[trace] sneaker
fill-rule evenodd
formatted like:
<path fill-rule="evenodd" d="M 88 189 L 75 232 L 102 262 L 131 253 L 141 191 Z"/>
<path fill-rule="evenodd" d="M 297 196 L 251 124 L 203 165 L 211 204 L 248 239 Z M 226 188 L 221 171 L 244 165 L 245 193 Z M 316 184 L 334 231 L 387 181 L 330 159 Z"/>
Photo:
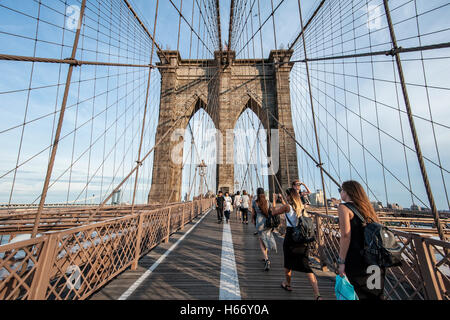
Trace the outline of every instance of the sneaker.
<path fill-rule="evenodd" d="M 266 260 L 265 263 L 264 271 L 265 269 L 265 271 L 269 271 L 270 269 L 270 260 Z"/>

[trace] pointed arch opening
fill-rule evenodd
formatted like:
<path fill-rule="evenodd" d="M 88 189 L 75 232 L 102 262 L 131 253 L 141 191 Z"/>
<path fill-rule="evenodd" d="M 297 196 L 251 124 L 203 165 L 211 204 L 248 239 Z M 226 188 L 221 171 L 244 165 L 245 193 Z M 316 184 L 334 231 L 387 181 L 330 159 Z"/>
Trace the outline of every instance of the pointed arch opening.
<path fill-rule="evenodd" d="M 254 99 L 249 99 L 243 110 L 237 120 L 234 129 L 234 157 L 235 161 L 234 170 L 235 191 L 240 191 L 245 190 L 250 194 L 256 194 L 256 188 L 261 187 L 268 191 L 269 189 L 268 163 L 267 158 L 268 154 L 267 135 L 267 131 L 264 124 L 261 119 L 254 111 L 256 106 Z"/>
<path fill-rule="evenodd" d="M 194 110 L 185 128 L 183 154 L 182 177 L 182 184 L 181 191 L 182 201 L 190 201 L 201 195 L 206 196 L 214 192 L 216 188 L 216 128 L 212 119 L 206 110 L 206 106 L 202 100 L 198 99 L 195 105 Z M 204 165 L 207 167 L 200 167 Z"/>
<path fill-rule="evenodd" d="M 251 110 L 258 120 L 261 122 L 263 129 L 267 130 L 269 127 L 269 118 L 268 111 L 262 108 L 261 104 L 257 102 L 257 98 L 254 97 L 247 94 L 243 100 L 242 108 L 238 115 L 236 119 L 235 126 L 236 126 L 238 121 L 246 111 Z"/>

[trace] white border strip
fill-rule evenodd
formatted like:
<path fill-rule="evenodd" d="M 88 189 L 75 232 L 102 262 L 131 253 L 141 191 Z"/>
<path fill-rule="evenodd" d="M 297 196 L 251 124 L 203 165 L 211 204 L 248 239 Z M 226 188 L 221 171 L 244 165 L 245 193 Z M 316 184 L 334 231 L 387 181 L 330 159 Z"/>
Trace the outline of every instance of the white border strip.
<path fill-rule="evenodd" d="M 224 222 L 222 244 L 221 269 L 220 283 L 219 300 L 241 300 L 239 281 L 236 266 L 234 250 L 233 245 L 232 235 L 231 231 L 230 224 Z"/>
<path fill-rule="evenodd" d="M 178 245 L 191 231 L 195 229 L 200 222 L 212 211 L 210 210 L 188 231 L 174 244 L 148 269 L 145 273 L 118 298 L 118 300 L 124 300 L 128 299 L 131 294 L 141 285 L 144 280 L 150 276 L 153 271 L 157 268 L 159 264 L 163 262 L 165 259 Z"/>

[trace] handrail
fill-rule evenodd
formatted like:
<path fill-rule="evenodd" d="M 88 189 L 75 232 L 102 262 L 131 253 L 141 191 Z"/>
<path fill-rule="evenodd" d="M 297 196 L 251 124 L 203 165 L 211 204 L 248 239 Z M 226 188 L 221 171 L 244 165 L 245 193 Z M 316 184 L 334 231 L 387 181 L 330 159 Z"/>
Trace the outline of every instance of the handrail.
<path fill-rule="evenodd" d="M 213 206 L 214 198 L 208 198 L 191 202 L 179 203 L 156 209 L 136 211 L 132 214 L 112 218 L 90 224 L 78 226 L 59 231 L 45 232 L 39 237 L 6 245 L 0 246 L 0 300 L 22 299 L 27 300 L 61 300 L 86 299 L 109 281 L 129 267 L 135 269 L 140 258 L 168 237 L 198 216 L 208 211 Z"/>
<path fill-rule="evenodd" d="M 393 232 L 403 247 L 402 256 L 403 257 L 402 266 L 387 269 L 385 281 L 385 294 L 388 299 L 396 300 L 413 299 L 426 300 L 424 299 L 441 300 L 450 300 L 450 258 L 448 254 L 450 250 L 450 242 L 446 241 L 438 240 L 415 233 L 410 232 L 406 232 L 392 228 Z M 311 252 L 314 257 L 320 261 L 322 267 L 327 267 L 336 272 L 337 268 L 337 260 L 339 252 L 339 244 L 340 234 L 338 222 L 338 217 L 309 211 L 315 221 L 317 240 L 313 246 Z"/>

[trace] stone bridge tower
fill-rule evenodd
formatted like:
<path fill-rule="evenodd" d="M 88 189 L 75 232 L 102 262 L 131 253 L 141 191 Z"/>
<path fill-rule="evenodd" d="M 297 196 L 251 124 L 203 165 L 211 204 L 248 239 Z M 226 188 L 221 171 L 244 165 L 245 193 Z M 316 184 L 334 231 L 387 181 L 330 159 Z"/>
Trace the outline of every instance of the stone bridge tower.
<path fill-rule="evenodd" d="M 298 178 L 297 156 L 295 142 L 287 135 L 286 130 L 295 137 L 291 113 L 289 75 L 293 65 L 290 61 L 293 51 L 287 50 L 272 50 L 268 59 L 253 60 L 237 60 L 234 52 L 215 52 L 215 60 L 182 60 L 178 51 L 159 51 L 158 55 L 161 61 L 158 65 L 161 76 L 161 92 L 159 122 L 155 142 L 163 141 L 155 148 L 152 185 L 148 199 L 149 203 L 181 202 L 182 164 L 172 161 L 172 153 L 182 155 L 182 135 L 174 132 L 184 132 L 192 116 L 202 107 L 209 115 L 215 126 L 222 134 L 223 139 L 216 139 L 218 146 L 222 145 L 222 152 L 217 152 L 217 181 L 216 185 L 218 190 L 234 192 L 234 137 L 226 132 L 233 129 L 240 116 L 248 107 L 258 116 L 267 132 L 282 126 L 287 130 L 279 129 L 277 138 L 273 133 L 267 141 L 268 156 L 271 157 L 270 141 L 274 155 L 273 163 L 278 163 L 278 167 L 274 165 L 276 175 L 283 189 L 289 187 L 292 181 Z M 269 174 L 270 194 L 280 192 L 278 182 Z M 173 132 L 167 132 L 174 126 Z"/>

